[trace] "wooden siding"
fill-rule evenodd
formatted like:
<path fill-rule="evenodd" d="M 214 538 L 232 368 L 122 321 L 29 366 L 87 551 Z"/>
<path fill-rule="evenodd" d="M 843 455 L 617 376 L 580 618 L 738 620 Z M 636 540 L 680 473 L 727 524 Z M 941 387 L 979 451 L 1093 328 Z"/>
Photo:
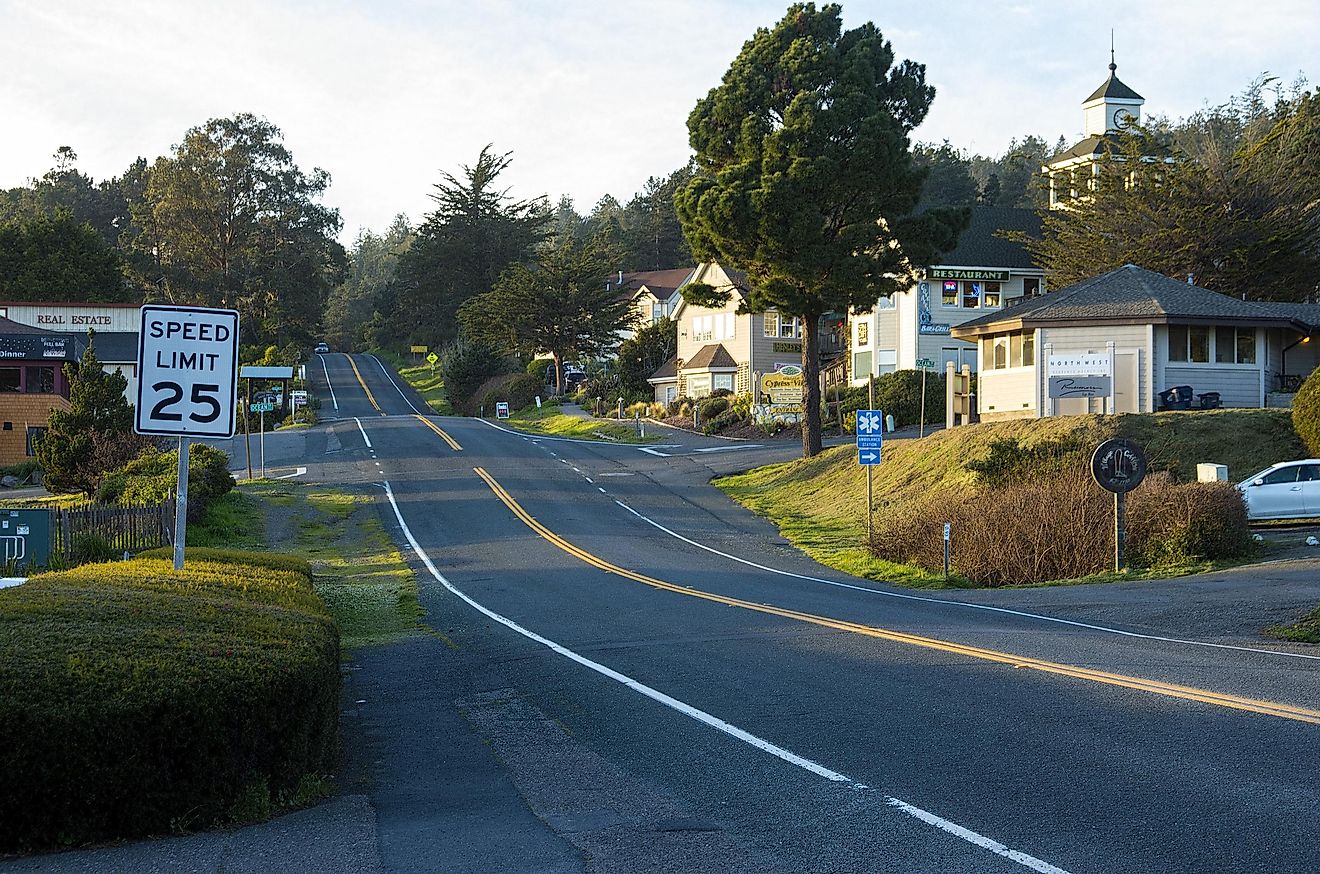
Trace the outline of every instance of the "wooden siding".
<path fill-rule="evenodd" d="M 50 411 L 55 408 L 68 410 L 71 406 L 63 396 L 48 394 L 30 394 L 6 393 L 0 395 L 0 446 L 0 465 L 10 465 L 19 463 L 29 458 L 26 453 L 28 427 L 44 427 L 48 425 Z"/>
<path fill-rule="evenodd" d="M 1220 392 L 1223 407 L 1261 407 L 1260 386 L 1260 366 L 1202 364 L 1197 366 L 1170 365 L 1165 368 L 1162 389 L 1178 385 L 1191 385 L 1195 394 L 1212 391 Z"/>

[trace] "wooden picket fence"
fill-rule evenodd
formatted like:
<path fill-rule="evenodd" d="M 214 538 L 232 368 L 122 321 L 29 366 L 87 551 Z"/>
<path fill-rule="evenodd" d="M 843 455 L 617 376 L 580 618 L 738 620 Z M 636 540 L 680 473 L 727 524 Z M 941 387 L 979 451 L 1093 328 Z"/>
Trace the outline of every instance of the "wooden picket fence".
<path fill-rule="evenodd" d="M 172 544 L 175 504 L 172 498 L 158 505 L 128 506 L 93 503 L 51 509 L 51 557 L 62 556 L 66 563 L 73 563 L 75 547 L 84 535 L 94 535 L 100 538 L 116 553 L 128 552 L 135 553 L 142 550 Z"/>

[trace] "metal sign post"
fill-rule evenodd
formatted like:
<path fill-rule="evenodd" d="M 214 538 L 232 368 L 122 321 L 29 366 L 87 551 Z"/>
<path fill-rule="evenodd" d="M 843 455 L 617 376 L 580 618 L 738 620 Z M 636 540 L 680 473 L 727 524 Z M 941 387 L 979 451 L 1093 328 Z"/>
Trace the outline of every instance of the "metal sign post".
<path fill-rule="evenodd" d="M 921 387 L 921 398 L 919 420 L 919 439 L 924 437 L 924 426 L 926 391 L 926 381 L 928 368 L 933 368 L 935 363 L 932 359 L 920 358 L 915 361 L 922 374 Z"/>
<path fill-rule="evenodd" d="M 182 570 L 186 537 L 188 461 L 188 439 L 196 437 L 231 438 L 235 432 L 238 365 L 239 312 L 233 310 L 148 304 L 141 307 L 137 367 L 138 383 L 134 428 L 138 434 L 179 437 L 179 448 L 174 567 Z"/>
<path fill-rule="evenodd" d="M 1147 462 L 1144 452 L 1138 444 L 1126 439 L 1118 438 L 1104 441 L 1097 448 L 1091 459 L 1091 469 L 1094 480 L 1103 488 L 1114 494 L 1114 563 L 1116 572 L 1122 572 L 1125 564 L 1125 495 L 1140 484 L 1146 474 Z"/>
<path fill-rule="evenodd" d="M 266 474 L 265 463 L 264 440 L 264 419 L 265 411 L 264 409 L 259 413 L 260 425 L 260 436 L 259 440 L 260 450 L 260 462 L 261 478 L 265 479 Z"/>
<path fill-rule="evenodd" d="M 948 582 L 950 567 L 951 522 L 945 522 L 943 528 L 944 575 L 944 582 Z"/>

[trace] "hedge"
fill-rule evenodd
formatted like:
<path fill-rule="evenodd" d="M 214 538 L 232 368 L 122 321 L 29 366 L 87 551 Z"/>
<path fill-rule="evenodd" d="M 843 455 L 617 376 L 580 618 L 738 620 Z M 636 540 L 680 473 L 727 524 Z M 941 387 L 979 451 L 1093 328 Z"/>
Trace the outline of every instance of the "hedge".
<path fill-rule="evenodd" d="M 185 563 L 190 569 L 194 561 L 242 564 L 272 570 L 298 573 L 310 579 L 313 573 L 309 562 L 299 557 L 290 554 L 270 552 L 255 552 L 233 549 L 192 546 L 185 549 Z M 137 558 L 151 558 L 173 561 L 173 546 L 162 546 L 138 553 Z"/>
<path fill-rule="evenodd" d="M 1291 414 L 1294 429 L 1312 456 L 1320 456 L 1320 368 L 1316 368 L 1302 384 L 1293 399 Z"/>
<path fill-rule="evenodd" d="M 33 577 L 26 585 L 0 591 L 0 823 L 0 851 L 18 851 L 161 833 L 233 821 L 253 798 L 293 795 L 306 776 L 328 773 L 336 759 L 339 700 L 339 633 L 304 572 L 258 566 L 267 556 L 247 556 L 244 564 L 199 560 L 195 557 L 181 573 L 159 558 L 93 565 Z"/>

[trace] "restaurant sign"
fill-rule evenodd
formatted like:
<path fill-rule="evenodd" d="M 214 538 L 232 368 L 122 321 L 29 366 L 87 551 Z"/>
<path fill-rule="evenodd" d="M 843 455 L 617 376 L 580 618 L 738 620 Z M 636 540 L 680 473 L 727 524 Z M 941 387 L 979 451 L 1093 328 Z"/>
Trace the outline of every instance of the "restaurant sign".
<path fill-rule="evenodd" d="M 1008 270 L 992 270 L 937 267 L 929 267 L 926 272 L 928 279 L 942 279 L 977 281 L 995 281 L 1004 282 L 1008 281 L 1010 274 Z"/>

